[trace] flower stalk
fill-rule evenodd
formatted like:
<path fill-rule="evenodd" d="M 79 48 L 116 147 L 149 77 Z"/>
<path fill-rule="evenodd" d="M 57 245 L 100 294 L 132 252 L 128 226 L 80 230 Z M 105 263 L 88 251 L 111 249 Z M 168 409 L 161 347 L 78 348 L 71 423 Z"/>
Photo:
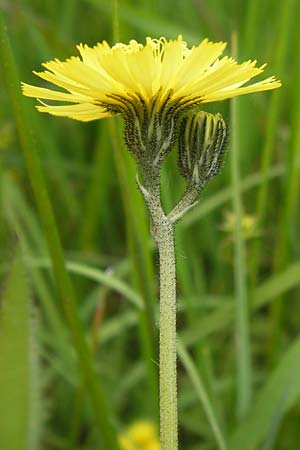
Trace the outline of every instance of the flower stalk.
<path fill-rule="evenodd" d="M 155 170 L 149 177 L 149 170 L 143 170 L 145 187 L 137 179 L 138 185 L 143 195 L 148 206 L 151 217 L 151 232 L 157 244 L 159 253 L 160 281 L 160 317 L 159 321 L 160 327 L 159 349 L 160 411 L 160 450 L 177 450 L 178 444 L 177 380 L 176 359 L 176 277 L 175 262 L 174 239 L 174 225 L 165 214 L 161 205 L 159 177 L 159 173 Z"/>
<path fill-rule="evenodd" d="M 176 283 L 175 264 L 174 241 L 174 233 L 173 226 L 165 216 L 165 219 L 156 229 L 159 253 L 160 269 L 160 341 L 159 345 L 160 359 L 159 375 L 160 381 L 160 440 L 161 450 L 178 449 L 178 434 L 177 429 L 178 425 L 177 398 L 177 382 L 176 359 Z"/>
<path fill-rule="evenodd" d="M 137 152 L 136 159 L 143 178 L 143 184 L 137 179 L 138 187 L 143 195 L 149 210 L 151 218 L 151 232 L 157 244 L 159 253 L 160 307 L 159 375 L 160 385 L 160 450 L 178 450 L 177 372 L 176 363 L 176 269 L 174 245 L 174 224 L 190 209 L 196 204 L 196 200 L 203 186 L 214 176 L 218 173 L 223 158 L 227 132 L 226 124 L 220 114 L 214 116 L 205 112 L 189 114 L 189 119 L 183 118 L 181 126 L 181 132 L 178 140 L 179 148 L 179 169 L 187 184 L 185 193 L 170 213 L 166 214 L 162 208 L 160 190 L 160 167 L 162 159 L 158 165 L 156 155 L 160 152 L 150 148 L 145 153 Z M 173 142 L 175 138 L 166 132 L 165 145 L 160 144 L 160 148 L 166 148 L 166 155 L 170 149 L 169 142 Z M 132 147 L 136 147 L 136 140 L 133 136 Z M 128 144 L 130 149 L 131 142 L 129 137 Z"/>

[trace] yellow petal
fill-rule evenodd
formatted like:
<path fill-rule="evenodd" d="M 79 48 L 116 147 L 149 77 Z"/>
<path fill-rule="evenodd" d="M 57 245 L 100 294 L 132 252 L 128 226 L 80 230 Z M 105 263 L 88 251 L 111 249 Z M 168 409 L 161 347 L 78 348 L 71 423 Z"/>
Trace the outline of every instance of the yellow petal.
<path fill-rule="evenodd" d="M 223 70 L 219 71 L 217 70 L 211 71 L 211 75 L 209 74 L 201 81 L 192 87 L 196 90 L 201 90 L 202 93 L 205 94 L 212 92 L 219 89 L 232 87 L 237 84 L 240 85 L 245 83 L 255 76 L 259 75 L 263 70 L 260 68 L 254 67 L 255 63 L 250 61 L 249 62 L 239 65 L 234 62 L 231 63 L 231 68 L 229 64 L 227 70 Z"/>
<path fill-rule="evenodd" d="M 67 101 L 76 103 L 81 102 L 88 102 L 92 100 L 92 98 L 84 95 L 70 93 L 66 93 L 39 87 L 33 86 L 22 82 L 22 90 L 24 95 L 30 97 L 50 100 Z"/>
<path fill-rule="evenodd" d="M 148 100 L 156 94 L 152 88 L 156 85 L 155 81 L 159 75 L 160 71 L 161 62 L 159 56 L 154 53 L 152 47 L 146 45 L 142 50 L 136 53 L 129 55 L 128 60 L 128 65 L 131 73 L 133 77 L 136 81 L 136 85 L 137 91 L 145 95 Z"/>
<path fill-rule="evenodd" d="M 81 121 L 90 121 L 107 117 L 111 116 L 111 113 L 107 112 L 102 108 L 98 106 L 88 103 L 81 103 L 83 104 L 69 105 L 59 106 L 45 105 L 41 106 L 37 106 L 38 111 L 48 113 L 55 116 L 59 116 L 66 117 L 74 119 Z"/>
<path fill-rule="evenodd" d="M 110 88 L 109 80 L 105 79 L 101 74 L 95 71 L 92 67 L 88 66 L 82 62 L 79 58 L 72 57 L 65 62 L 66 63 L 58 64 L 55 62 L 51 62 L 44 64 L 46 68 L 54 73 L 61 74 L 69 79 L 81 84 L 91 87 L 97 87 L 103 85 L 104 89 Z"/>
<path fill-rule="evenodd" d="M 101 64 L 103 68 L 110 77 L 113 80 L 123 86 L 123 88 L 130 89 L 134 91 L 137 87 L 137 82 L 133 77 L 128 67 L 128 57 L 122 52 L 115 52 L 115 54 L 106 54 L 101 57 Z"/>
<path fill-rule="evenodd" d="M 75 93 L 80 93 L 84 95 L 88 93 L 90 89 L 82 84 L 76 83 L 72 80 L 60 74 L 56 73 L 55 74 L 48 71 L 39 72 L 33 71 L 33 73 L 39 77 L 44 80 L 52 83 L 57 86 L 61 87 L 68 90 L 70 92 Z"/>
<path fill-rule="evenodd" d="M 204 97 L 202 101 L 204 103 L 219 101 L 241 95 L 262 91 L 270 90 L 278 88 L 281 86 L 281 82 L 276 80 L 273 76 L 269 78 L 264 80 L 260 82 L 244 87 L 230 90 L 226 89 L 216 91 Z"/>
<path fill-rule="evenodd" d="M 181 68 L 184 62 L 184 48 L 181 40 L 175 40 L 177 41 L 172 41 L 165 44 L 163 55 L 163 58 L 161 66 L 160 82 L 162 87 L 165 89 L 169 89 L 173 87 L 176 81 L 177 75 Z"/>
<path fill-rule="evenodd" d="M 198 47 L 192 48 L 191 52 L 185 59 L 180 70 L 177 75 L 177 89 L 188 83 L 194 82 L 201 77 L 217 59 L 222 53 L 226 47 L 226 43 L 223 42 L 215 43 L 210 42 L 205 38 Z"/>

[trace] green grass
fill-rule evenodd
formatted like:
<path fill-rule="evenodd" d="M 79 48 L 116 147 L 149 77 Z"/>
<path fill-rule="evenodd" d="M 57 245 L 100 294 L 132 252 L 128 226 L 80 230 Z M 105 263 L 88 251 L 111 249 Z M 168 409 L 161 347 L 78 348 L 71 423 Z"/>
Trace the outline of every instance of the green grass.
<path fill-rule="evenodd" d="M 9 304 L 7 316 L 0 315 L 0 415 L 6 418 L 5 433 L 0 431 L 0 447 L 6 450 L 114 450 L 118 433 L 135 421 L 143 418 L 158 421 L 157 375 L 158 371 L 157 339 L 158 303 L 157 251 L 149 233 L 149 218 L 135 181 L 135 164 L 123 144 L 121 120 L 107 120 L 86 124 L 39 114 L 34 109 L 35 101 L 21 97 L 19 81 L 34 82 L 33 69 L 39 70 L 41 62 L 57 57 L 63 59 L 75 53 L 75 44 L 81 42 L 144 40 L 146 35 L 174 37 L 181 32 L 191 46 L 207 35 L 212 40 L 226 40 L 230 47 L 232 32 L 237 31 L 238 59 L 257 59 L 259 63 L 269 62 L 265 73 L 282 79 L 283 87 L 276 92 L 259 93 L 229 102 L 207 105 L 207 110 L 222 113 L 231 130 L 228 156 L 220 175 L 201 193 L 200 202 L 178 225 L 176 232 L 178 287 L 178 349 L 180 448 L 187 450 L 296 450 L 300 438 L 299 344 L 300 306 L 299 171 L 300 165 L 299 2 L 249 1 L 246 8 L 241 1 L 183 2 L 179 0 L 59 1 L 22 1 L 0 2 L 5 27 L 1 22 L 0 117 L 0 242 L 1 306 Z M 162 175 L 164 204 L 170 207 L 183 191 L 174 150 L 167 161 Z M 242 220 L 245 212 L 258 218 L 257 236 L 247 239 L 243 231 Z M 234 211 L 238 220 L 230 233 L 221 230 L 225 211 Z M 41 410 L 43 419 L 34 430 L 30 424 Z M 14 386 L 9 374 L 13 367 L 19 380 Z M 23 357 L 32 353 L 32 343 L 38 351 L 30 361 Z M 13 420 L 21 433 L 10 433 Z M 21 448 L 17 438 L 30 443 Z M 13 244 L 16 233 L 21 246 Z"/>

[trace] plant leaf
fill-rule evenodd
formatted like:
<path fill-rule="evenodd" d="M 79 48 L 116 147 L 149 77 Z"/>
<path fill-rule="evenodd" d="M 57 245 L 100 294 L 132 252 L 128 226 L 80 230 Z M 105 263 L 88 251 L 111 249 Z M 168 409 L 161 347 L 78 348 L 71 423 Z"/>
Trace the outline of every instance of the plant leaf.
<path fill-rule="evenodd" d="M 7 283 L 0 304 L 0 399 L 0 448 L 7 450 L 37 450 L 40 432 L 39 396 L 38 383 L 36 383 L 36 376 L 38 372 L 37 357 L 32 329 L 33 322 L 30 312 L 30 297 L 26 282 L 21 251 L 17 245 L 8 276 Z"/>

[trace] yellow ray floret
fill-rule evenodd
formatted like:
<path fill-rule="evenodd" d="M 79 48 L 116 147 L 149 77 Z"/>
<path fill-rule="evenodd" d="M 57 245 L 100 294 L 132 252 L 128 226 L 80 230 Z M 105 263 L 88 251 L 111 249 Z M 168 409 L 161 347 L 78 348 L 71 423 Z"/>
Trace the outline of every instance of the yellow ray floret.
<path fill-rule="evenodd" d="M 231 57 L 220 57 L 226 46 L 226 42 L 212 43 L 206 39 L 189 49 L 182 36 L 174 40 L 146 38 L 145 46 L 131 39 L 128 45 L 119 43 L 111 47 L 104 41 L 91 48 L 81 44 L 77 46 L 80 56 L 70 58 L 63 62 L 56 59 L 42 65 L 47 69 L 42 72 L 33 72 L 39 77 L 65 90 L 61 91 L 38 87 L 22 83 L 23 95 L 40 99 L 68 102 L 61 106 L 43 104 L 37 107 L 39 111 L 59 116 L 64 116 L 83 121 L 90 121 L 115 114 L 119 110 L 115 107 L 120 102 L 123 108 L 127 101 L 136 101 L 150 107 L 154 100 L 157 108 L 167 100 L 191 105 L 218 101 L 244 94 L 278 88 L 282 83 L 272 77 L 251 85 L 244 86 L 249 80 L 263 72 L 265 65 L 256 68 L 256 61 L 249 61 L 239 64 Z"/>

